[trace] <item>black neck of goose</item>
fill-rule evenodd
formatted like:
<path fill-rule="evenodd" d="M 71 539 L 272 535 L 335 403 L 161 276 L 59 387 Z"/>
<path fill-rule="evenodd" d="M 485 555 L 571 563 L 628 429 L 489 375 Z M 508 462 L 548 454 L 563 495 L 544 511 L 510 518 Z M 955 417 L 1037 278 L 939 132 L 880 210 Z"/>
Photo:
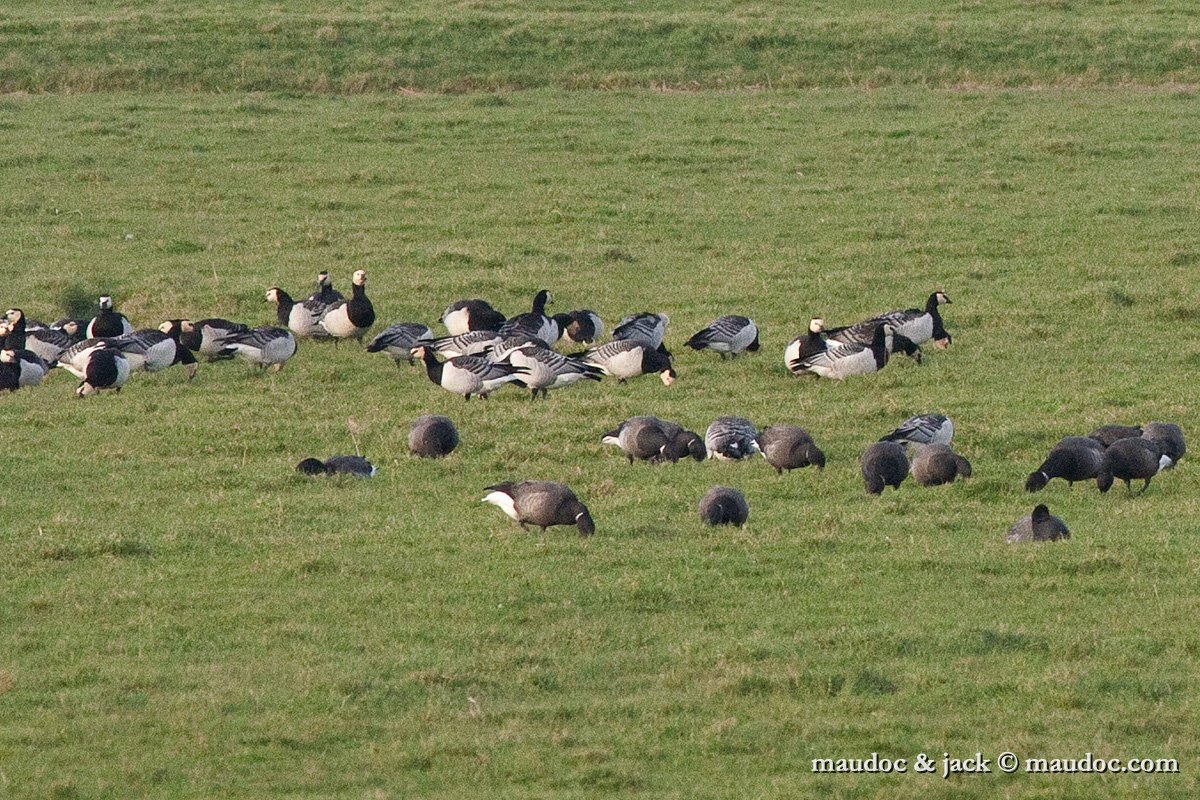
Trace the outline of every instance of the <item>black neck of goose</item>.
<path fill-rule="evenodd" d="M 287 293 L 280 289 L 276 289 L 277 303 L 277 319 L 281 325 L 286 326 L 290 318 L 290 314 L 295 304 L 295 300 Z"/>
<path fill-rule="evenodd" d="M 594 534 L 595 530 L 594 522 L 591 517 L 586 507 L 580 502 L 576 502 L 569 505 L 568 509 L 569 513 L 573 516 L 580 536 L 590 536 Z"/>
<path fill-rule="evenodd" d="M 935 340 L 949 339 L 949 335 L 944 326 L 942 318 L 936 304 L 930 312 L 933 324 L 932 331 L 932 338 Z"/>
<path fill-rule="evenodd" d="M 925 312 L 936 315 L 939 303 L 938 298 L 938 294 L 935 292 L 928 297 L 925 308 Z"/>
<path fill-rule="evenodd" d="M 886 326 L 881 324 L 876 327 L 872 340 L 871 349 L 878 367 L 881 368 L 886 363 L 888 355 L 886 339 L 887 335 Z"/>
<path fill-rule="evenodd" d="M 672 369 L 671 358 L 656 350 L 652 350 L 647 346 L 643 346 L 642 371 L 647 374 L 652 373 L 659 373 L 663 371 Z"/>
<path fill-rule="evenodd" d="M 548 301 L 548 292 L 545 290 L 540 290 L 535 296 L 532 306 L 532 313 L 544 316 L 545 307 Z"/>
<path fill-rule="evenodd" d="M 435 384 L 441 385 L 444 363 L 437 360 L 433 352 L 430 348 L 426 347 L 423 353 L 423 361 L 425 365 L 428 378 Z"/>
<path fill-rule="evenodd" d="M 20 350 L 25 349 L 27 336 L 26 331 L 26 324 L 25 317 L 21 315 L 9 331 L 6 337 L 0 339 L 3 344 L 3 349 Z"/>
<path fill-rule="evenodd" d="M 372 304 L 365 294 L 365 285 L 354 284 L 352 290 L 352 298 L 347 304 L 347 313 L 351 322 L 360 328 L 368 328 L 375 322 L 375 316 Z"/>

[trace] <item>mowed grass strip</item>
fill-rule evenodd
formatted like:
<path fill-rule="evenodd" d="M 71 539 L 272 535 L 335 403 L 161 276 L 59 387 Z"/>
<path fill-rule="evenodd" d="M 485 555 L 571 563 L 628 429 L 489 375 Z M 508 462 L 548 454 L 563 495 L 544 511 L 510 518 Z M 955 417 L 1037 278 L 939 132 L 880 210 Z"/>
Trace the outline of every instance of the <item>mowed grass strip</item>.
<path fill-rule="evenodd" d="M 4 468 L 0 482 L 0 687 L 2 783 L 10 796 L 716 796 L 1189 796 L 1196 788 L 1195 524 L 1200 484 L 1189 460 L 1139 498 L 1056 484 L 1034 499 L 1020 488 L 1055 439 L 1105 423 L 1169 419 L 1198 430 L 1188 375 L 1200 359 L 1194 338 L 1197 98 L 1184 91 L 970 92 L 889 91 L 529 93 L 452 97 L 291 98 L 160 94 L 8 98 L 0 103 L 0 237 L 9 267 L 0 304 L 50 319 L 106 290 L 140 327 L 181 315 L 272 322 L 263 294 L 274 283 L 300 295 L 326 267 L 343 290 L 353 269 L 365 268 L 380 321 L 433 321 L 449 300 L 483 295 L 511 314 L 547 286 L 561 309 L 590 306 L 611 322 L 634 310 L 667 311 L 680 380 L 669 390 L 653 379 L 570 388 L 536 405 L 515 389 L 469 404 L 353 345 L 306 344 L 278 377 L 237 364 L 205 365 L 193 383 L 177 372 L 137 376 L 120 395 L 76 401 L 66 374 L 0 400 Z M 936 287 L 948 291 L 953 348 L 846 384 L 794 379 L 783 370 L 781 349 L 815 314 L 837 323 L 920 302 Z M 829 467 L 777 477 L 764 462 L 630 467 L 599 435 L 633 413 L 654 413 L 700 430 L 721 413 L 805 425 L 828 453 Z M 1032 756 L 1178 757 L 1185 773 L 1158 777 L 812 777 L 811 758 L 1008 751 Z M 866 497 L 856 468 L 860 450 L 910 413 L 949 412 L 977 475 L 967 484 Z M 599 532 L 583 542 L 570 530 L 524 533 L 479 499 L 486 484 L 523 477 L 565 480 L 593 510 Z M 724 312 L 750 313 L 763 328 L 763 352 L 728 363 L 681 348 L 686 336 Z M 460 428 L 464 445 L 445 462 L 406 457 L 407 423 L 421 413 L 448 413 Z M 1006 527 L 1039 499 L 1071 525 L 1070 542 L 1013 549 L 1002 542 Z M 292 471 L 298 459 L 358 447 L 382 469 L 376 480 L 305 480 Z M 712 483 L 739 486 L 752 503 L 745 531 L 702 529 L 694 505 Z"/>
<path fill-rule="evenodd" d="M 1200 26 L 1185 4 L 1174 2 L 1068 2 L 1029 0 L 994 3 L 835 3 L 795 7 L 675 0 L 643 8 L 620 2 L 591 4 L 361 3 L 333 9 L 327 3 L 235 4 L 103 3 L 11 3 L 0 18 L 0 91 L 77 92 L 122 90 L 255 91 L 331 94 L 398 91 L 455 92 L 498 89 L 663 87 L 682 88 L 774 87 L 983 86 L 1066 86 L 1200 83 Z"/>

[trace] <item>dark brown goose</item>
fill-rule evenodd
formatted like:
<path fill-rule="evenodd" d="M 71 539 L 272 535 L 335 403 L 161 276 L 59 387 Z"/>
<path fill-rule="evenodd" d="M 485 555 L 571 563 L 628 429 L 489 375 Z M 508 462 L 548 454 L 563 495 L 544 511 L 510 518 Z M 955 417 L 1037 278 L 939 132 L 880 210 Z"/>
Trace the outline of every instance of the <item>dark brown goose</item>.
<path fill-rule="evenodd" d="M 1140 437 L 1129 437 L 1117 441 L 1105 450 L 1102 463 L 1096 478 L 1099 490 L 1104 493 L 1110 489 L 1116 478 L 1124 481 L 1127 491 L 1131 491 L 1131 480 L 1140 479 L 1145 482 L 1139 493 L 1143 493 L 1149 487 L 1152 477 L 1171 461 L 1163 454 L 1161 446 L 1155 441 Z"/>
<path fill-rule="evenodd" d="M 543 532 L 549 527 L 560 525 L 576 525 L 580 536 L 589 536 L 595 533 L 594 523 L 587 508 L 577 497 L 572 490 L 563 484 L 549 481 L 524 481 L 520 482 L 506 482 L 486 487 L 483 501 L 498 506 L 524 529 L 530 524 L 540 527 Z"/>
<path fill-rule="evenodd" d="M 459 445 L 459 435 L 453 423 L 448 417 L 437 415 L 423 415 L 413 422 L 408 438 L 408 442 L 410 453 L 419 457 L 440 458 L 449 454 Z"/>
<path fill-rule="evenodd" d="M 953 482 L 957 477 L 968 478 L 973 474 L 969 461 L 953 451 L 947 444 L 927 444 L 925 445 L 914 445 L 914 455 L 911 466 L 911 470 L 914 480 L 921 486 L 933 486 Z"/>
<path fill-rule="evenodd" d="M 1047 505 L 1040 504 L 1034 508 L 1032 514 L 1021 518 L 1010 528 L 1006 538 L 1007 543 L 1016 543 L 1030 541 L 1054 541 L 1070 538 L 1070 533 L 1065 523 L 1057 517 L 1050 514 Z"/>
<path fill-rule="evenodd" d="M 823 470 L 825 463 L 825 455 L 816 445 L 811 436 L 803 429 L 793 425 L 777 424 L 768 427 L 758 434 L 757 440 L 763 455 L 769 464 L 776 469 L 777 474 L 782 474 L 785 469 L 789 471 L 814 465 Z"/>
<path fill-rule="evenodd" d="M 1070 487 L 1075 482 L 1095 478 L 1099 471 L 1103 458 L 1104 447 L 1099 441 L 1090 437 L 1069 436 L 1061 440 L 1055 445 L 1039 468 L 1030 474 L 1025 485 L 1026 492 L 1036 492 L 1045 487 L 1053 478 L 1061 478 L 1067 480 Z"/>
<path fill-rule="evenodd" d="M 909 473 L 910 467 L 907 455 L 902 445 L 889 441 L 873 443 L 865 450 L 860 460 L 860 466 L 866 489 L 869 494 L 881 494 L 887 485 L 897 489 Z"/>
<path fill-rule="evenodd" d="M 746 524 L 749 513 L 748 504 L 742 492 L 733 488 L 721 486 L 713 486 L 701 499 L 699 505 L 700 516 L 703 523 L 710 526 L 723 525 L 735 525 L 741 527 Z"/>

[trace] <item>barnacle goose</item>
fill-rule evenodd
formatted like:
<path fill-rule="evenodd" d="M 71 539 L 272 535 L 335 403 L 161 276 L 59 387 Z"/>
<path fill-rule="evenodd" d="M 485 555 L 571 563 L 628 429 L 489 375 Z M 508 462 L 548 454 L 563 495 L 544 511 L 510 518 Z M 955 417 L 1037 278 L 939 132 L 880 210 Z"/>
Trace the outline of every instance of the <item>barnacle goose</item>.
<path fill-rule="evenodd" d="M 100 311 L 98 315 L 92 318 L 86 329 L 86 337 L 113 337 L 133 332 L 133 326 L 125 316 L 114 310 L 111 296 L 100 296 L 99 303 Z"/>
<path fill-rule="evenodd" d="M 432 332 L 430 328 L 420 323 L 402 322 L 391 325 L 375 336 L 366 348 L 368 353 L 386 352 L 394 361 L 398 368 L 403 361 L 413 365 L 415 361 L 411 351 L 419 341 L 432 338 Z"/>
<path fill-rule="evenodd" d="M 760 446 L 757 441 L 758 431 L 752 422 L 743 418 L 728 416 L 717 418 L 706 430 L 704 442 L 708 458 L 723 460 L 739 460 L 747 458 L 760 451 Z"/>
<path fill-rule="evenodd" d="M 459 435 L 452 421 L 447 417 L 439 415 L 423 415 L 413 422 L 408 437 L 408 444 L 410 453 L 419 457 L 432 458 L 444 457 L 452 452 L 459 444 Z"/>
<path fill-rule="evenodd" d="M 119 393 L 131 373 L 129 362 L 121 352 L 103 344 L 88 351 L 82 371 L 82 381 L 75 391 L 80 398 L 105 390 L 111 389 Z"/>
<path fill-rule="evenodd" d="M 789 370 L 795 374 L 801 374 L 791 367 L 793 363 L 800 363 L 812 356 L 822 352 L 826 349 L 825 339 L 822 334 L 824 329 L 824 320 L 820 318 L 812 318 L 809 323 L 807 331 L 803 334 L 794 338 L 785 349 L 784 361 Z"/>
<path fill-rule="evenodd" d="M 297 336 L 305 338 L 329 338 L 329 333 L 319 324 L 326 308 L 322 305 L 296 301 L 285 291 L 278 287 L 272 287 L 266 291 L 266 300 L 275 304 L 277 320 L 280 325 L 288 328 Z"/>
<path fill-rule="evenodd" d="M 324 461 L 314 458 L 307 458 L 298 463 L 296 468 L 298 472 L 309 476 L 331 474 L 348 474 L 363 478 L 373 477 L 377 472 L 376 468 L 367 459 L 360 456 L 343 455 L 330 457 Z"/>
<path fill-rule="evenodd" d="M 916 444 L 914 448 L 914 453 L 911 465 L 911 472 L 916 483 L 920 486 L 933 486 L 953 482 L 958 476 L 965 479 L 971 477 L 972 469 L 969 461 L 944 444 Z"/>
<path fill-rule="evenodd" d="M 297 349 L 297 345 L 294 335 L 288 329 L 272 326 L 261 326 L 254 329 L 239 333 L 230 334 L 223 339 L 223 349 L 219 355 L 235 354 L 265 370 L 269 367 L 275 372 L 282 370 L 286 361 L 294 355 Z"/>
<path fill-rule="evenodd" d="M 75 321 L 68 321 L 67 327 L 60 329 L 43 329 L 27 330 L 26 347 L 37 354 L 48 363 L 55 361 L 63 351 L 81 340 L 82 325 Z"/>
<path fill-rule="evenodd" d="M 822 471 L 825 465 L 825 455 L 817 446 L 808 432 L 797 426 L 782 424 L 776 424 L 768 427 L 758 434 L 757 441 L 765 460 L 781 474 L 785 471 L 815 465 Z"/>
<path fill-rule="evenodd" d="M 559 525 L 575 525 L 580 536 L 589 536 L 595 533 L 594 522 L 587 508 L 569 487 L 560 483 L 548 481 L 524 481 L 520 482 L 506 482 L 486 487 L 487 493 L 481 501 L 498 506 L 524 529 L 531 524 L 540 527 L 543 532 L 549 527 Z"/>
<path fill-rule="evenodd" d="M 713 486 L 699 501 L 699 511 L 702 522 L 708 526 L 729 525 L 744 526 L 748 520 L 749 506 L 742 492 L 731 487 Z"/>
<path fill-rule="evenodd" d="M 109 347 L 113 338 L 97 338 L 93 337 L 77 342 L 60 353 L 55 362 L 55 366 L 62 368 L 81 380 L 85 379 L 85 372 L 88 361 L 92 352 L 98 349 Z"/>
<path fill-rule="evenodd" d="M 694 334 L 685 344 L 695 350 L 709 349 L 720 354 L 721 358 L 734 357 L 744 351 L 754 352 L 760 349 L 758 328 L 754 322 L 745 316 L 733 315 L 726 315 L 715 320 L 707 327 Z"/>
<path fill-rule="evenodd" d="M 853 376 L 871 373 L 881 369 L 887 364 L 889 355 L 888 340 L 892 333 L 892 328 L 884 323 L 876 327 L 870 346 L 865 348 L 858 345 L 826 341 L 824 349 L 811 355 L 790 361 L 788 365 L 792 372 L 797 374 L 809 372 L 822 377 L 840 380 Z"/>
<path fill-rule="evenodd" d="M 1018 543 L 1032 541 L 1053 541 L 1069 539 L 1070 535 L 1069 529 L 1061 519 L 1050 514 L 1048 507 L 1044 504 L 1039 504 L 1034 509 L 1031 515 L 1024 516 L 1011 526 L 1006 537 L 1006 543 Z"/>
<path fill-rule="evenodd" d="M 1053 478 L 1064 478 L 1071 487 L 1075 481 L 1089 480 L 1096 477 L 1100 469 L 1103 458 L 1104 447 L 1100 442 L 1090 437 L 1068 436 L 1056 443 L 1040 466 L 1028 476 L 1025 486 L 1027 492 L 1036 492 L 1045 487 Z"/>
<path fill-rule="evenodd" d="M 1156 441 L 1141 437 L 1128 437 L 1116 441 L 1104 451 L 1102 462 L 1096 478 L 1097 486 L 1101 493 L 1106 493 L 1117 479 L 1123 480 L 1127 488 L 1127 492 L 1131 492 L 1131 480 L 1140 479 L 1145 482 L 1139 493 L 1144 493 L 1149 486 L 1152 478 L 1171 463 L 1170 458 L 1164 454 L 1162 446 Z"/>
<path fill-rule="evenodd" d="M 427 346 L 440 355 L 450 358 L 462 356 L 474 356 L 489 353 L 495 345 L 501 343 L 502 339 L 499 334 L 491 330 L 473 330 L 464 333 L 425 340 L 418 340 L 415 346 Z"/>
<path fill-rule="evenodd" d="M 895 442 L 885 441 L 871 444 L 864 452 L 860 460 L 860 466 L 866 489 L 869 494 L 881 494 L 886 486 L 891 486 L 897 489 L 909 473 L 910 469 L 908 458 L 903 446 Z"/>
<path fill-rule="evenodd" d="M 909 442 L 916 444 L 949 444 L 953 438 L 954 428 L 952 421 L 946 415 L 930 413 L 931 414 L 916 415 L 907 419 L 891 432 L 882 437 L 879 441 L 886 441 Z"/>
<path fill-rule="evenodd" d="M 545 314 L 545 306 L 552 301 L 552 295 L 548 290 L 542 289 L 535 294 L 531 311 L 511 317 L 499 327 L 500 336 L 522 335 L 538 339 L 551 344 L 557 341 L 562 334 L 559 321 Z"/>
<path fill-rule="evenodd" d="M 0 362 L 10 365 L 16 369 L 18 385 L 24 387 L 38 385 L 50 370 L 50 366 L 35 353 L 27 349 L 18 349 L 7 348 L 0 351 Z"/>
<path fill-rule="evenodd" d="M 895 333 L 905 337 L 918 345 L 932 339 L 939 349 L 943 349 L 951 345 L 951 336 L 945 329 L 939 309 L 939 305 L 952 303 L 950 298 L 940 290 L 932 293 L 928 298 L 924 309 L 913 308 L 902 310 L 893 310 L 876 316 L 866 322 L 884 323 L 890 325 Z"/>
<path fill-rule="evenodd" d="M 494 362 L 482 356 L 462 356 L 439 363 L 431 348 L 421 345 L 413 349 L 413 355 L 423 360 L 430 381 L 453 393 L 463 395 L 468 402 L 473 394 L 487 400 L 488 394 L 505 384 L 519 380 L 529 370 L 511 364 Z"/>
<path fill-rule="evenodd" d="M 640 312 L 635 314 L 624 317 L 614 329 L 612 335 L 613 341 L 622 340 L 635 340 L 647 342 L 668 357 L 670 353 L 663 344 L 666 328 L 669 323 L 669 317 L 665 314 L 657 314 L 649 312 Z"/>
<path fill-rule="evenodd" d="M 323 310 L 336 303 L 345 300 L 345 295 L 333 288 L 331 278 L 328 272 L 323 270 L 318 274 L 316 290 L 305 299 L 303 303 L 315 309 Z"/>
<path fill-rule="evenodd" d="M 543 398 L 547 398 L 549 389 L 560 388 L 584 380 L 600 381 L 602 373 L 600 368 L 542 347 L 534 346 L 512 350 L 507 356 L 508 362 L 514 366 L 526 368 L 527 372 L 517 383 L 531 389 L 531 399 L 535 399 L 540 391 Z"/>
<path fill-rule="evenodd" d="M 183 364 L 190 380 L 194 377 L 199 365 L 191 351 L 178 342 L 178 329 L 173 327 L 169 330 L 144 329 L 112 339 L 110 344 L 122 352 L 130 362 L 131 371 L 157 372 L 175 364 Z"/>
<path fill-rule="evenodd" d="M 168 321 L 180 327 L 180 342 L 187 348 L 206 357 L 210 362 L 234 356 L 225 346 L 226 338 L 236 334 L 244 334 L 250 330 L 246 325 L 221 318 L 208 318 L 193 322 L 187 319 L 178 319 Z"/>
<path fill-rule="evenodd" d="M 353 337 L 361 342 L 362 337 L 375 321 L 375 313 L 371 302 L 365 293 L 366 271 L 358 270 L 352 276 L 352 296 L 349 300 L 339 301 L 330 306 L 320 320 L 320 325 L 336 340 Z"/>
<path fill-rule="evenodd" d="M 496 331 L 505 323 L 506 317 L 495 309 L 486 301 L 479 299 L 470 299 L 453 302 L 443 311 L 441 319 L 451 337 L 461 335 L 470 331 L 483 330 Z"/>
<path fill-rule="evenodd" d="M 593 311 L 586 309 L 568 311 L 566 315 L 570 321 L 565 324 L 563 330 L 563 335 L 572 342 L 582 344 L 590 344 L 604 335 L 605 327 L 602 319 Z"/>
<path fill-rule="evenodd" d="M 868 320 L 849 326 L 825 329 L 825 333 L 828 340 L 869 347 L 872 341 L 876 327 L 880 324 L 877 320 Z M 907 337 L 894 332 L 890 339 L 889 350 L 890 354 L 902 353 L 919 365 L 922 361 L 922 352 L 920 346 Z"/>
<path fill-rule="evenodd" d="M 585 362 L 599 368 L 606 374 L 617 378 L 619 383 L 623 383 L 629 378 L 651 373 L 658 373 L 664 385 L 670 386 L 676 378 L 676 372 L 672 366 L 670 356 L 664 353 L 651 342 L 641 339 L 616 339 L 577 355 Z"/>

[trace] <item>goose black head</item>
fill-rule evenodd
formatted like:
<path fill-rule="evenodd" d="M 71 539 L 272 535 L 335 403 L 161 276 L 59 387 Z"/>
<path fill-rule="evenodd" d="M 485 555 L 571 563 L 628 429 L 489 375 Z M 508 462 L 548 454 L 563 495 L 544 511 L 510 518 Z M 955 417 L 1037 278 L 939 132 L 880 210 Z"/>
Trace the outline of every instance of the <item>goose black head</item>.
<path fill-rule="evenodd" d="M 323 462 L 315 458 L 306 458 L 297 465 L 296 470 L 302 474 L 309 475 L 319 475 L 326 474 L 328 470 Z"/>
<path fill-rule="evenodd" d="M 1047 485 L 1049 480 L 1045 473 L 1041 471 L 1035 471 L 1029 475 L 1025 484 L 1025 490 L 1031 493 L 1039 491 Z"/>
<path fill-rule="evenodd" d="M 1048 519 L 1050 515 L 1048 507 L 1044 504 L 1039 504 L 1034 509 L 1032 513 L 1032 519 L 1035 523 L 1041 521 Z"/>

